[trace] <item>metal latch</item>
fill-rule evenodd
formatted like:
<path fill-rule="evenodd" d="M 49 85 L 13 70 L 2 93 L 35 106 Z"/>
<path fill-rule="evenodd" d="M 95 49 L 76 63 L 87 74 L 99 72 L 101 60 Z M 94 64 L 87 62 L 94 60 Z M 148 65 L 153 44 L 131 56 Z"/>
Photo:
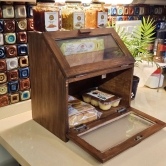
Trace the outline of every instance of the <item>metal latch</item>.
<path fill-rule="evenodd" d="M 76 131 L 81 132 L 87 129 L 87 126 L 84 124 L 77 126 L 75 128 Z"/>
<path fill-rule="evenodd" d="M 137 141 L 143 138 L 143 136 L 141 134 L 140 136 L 136 136 L 135 140 Z"/>
<path fill-rule="evenodd" d="M 87 74 L 81 74 L 74 77 L 76 77 L 76 78 L 85 76 Z"/>
<path fill-rule="evenodd" d="M 125 64 L 120 67 L 126 67 L 130 65 L 127 64 Z"/>

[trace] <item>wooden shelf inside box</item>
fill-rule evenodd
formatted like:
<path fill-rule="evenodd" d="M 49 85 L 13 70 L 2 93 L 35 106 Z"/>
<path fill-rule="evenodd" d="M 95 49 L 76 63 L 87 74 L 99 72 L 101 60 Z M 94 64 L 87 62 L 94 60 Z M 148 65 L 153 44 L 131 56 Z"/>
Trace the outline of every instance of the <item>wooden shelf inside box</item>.
<path fill-rule="evenodd" d="M 117 71 L 112 73 L 108 73 L 106 74 L 106 78 L 102 79 L 102 76 L 100 75 L 82 80 L 77 81 L 75 82 L 69 83 L 68 87 L 69 93 L 69 95 L 75 96 L 77 98 L 81 100 L 83 100 L 82 97 L 82 93 L 87 92 L 91 89 L 94 89 L 94 87 L 98 87 L 98 89 L 104 92 L 108 93 L 113 94 L 121 98 L 120 105 L 117 107 L 111 107 L 111 109 L 106 111 L 101 110 L 99 107 L 96 107 L 96 109 L 103 113 L 102 117 L 108 116 L 109 115 L 115 112 L 119 108 L 129 107 L 130 103 L 131 90 L 130 88 L 131 78 L 129 77 L 124 77 L 132 73 L 132 69 L 131 68 L 123 70 L 119 71 Z"/>

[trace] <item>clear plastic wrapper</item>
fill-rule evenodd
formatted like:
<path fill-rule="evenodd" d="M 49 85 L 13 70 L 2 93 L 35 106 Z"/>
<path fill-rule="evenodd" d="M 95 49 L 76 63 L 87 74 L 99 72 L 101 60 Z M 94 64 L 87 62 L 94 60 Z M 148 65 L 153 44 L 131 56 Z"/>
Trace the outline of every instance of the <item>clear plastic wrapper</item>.
<path fill-rule="evenodd" d="M 87 102 L 85 103 L 90 103 L 92 105 L 96 107 L 98 107 L 103 110 L 108 110 L 112 107 L 111 106 L 115 107 L 119 105 L 121 98 L 112 94 L 106 93 L 101 91 L 97 89 L 95 90 L 90 90 L 89 92 L 82 94 L 83 101 Z"/>
<path fill-rule="evenodd" d="M 75 126 L 77 126 L 81 124 L 86 124 L 84 123 L 90 122 L 94 120 L 95 120 L 101 116 L 101 113 L 96 110 L 93 106 L 87 103 L 81 101 L 77 99 L 72 96 L 69 96 L 68 101 L 68 106 L 69 122 L 69 128 L 71 128 Z"/>

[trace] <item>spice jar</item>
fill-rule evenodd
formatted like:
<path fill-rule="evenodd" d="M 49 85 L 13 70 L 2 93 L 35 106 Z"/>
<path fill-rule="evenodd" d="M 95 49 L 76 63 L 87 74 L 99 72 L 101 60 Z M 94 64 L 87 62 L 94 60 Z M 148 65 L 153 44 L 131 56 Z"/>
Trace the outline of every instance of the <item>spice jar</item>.
<path fill-rule="evenodd" d="M 81 1 L 65 1 L 66 5 L 65 7 L 62 7 L 62 28 L 67 29 L 65 30 L 80 29 L 85 27 L 85 16 L 83 8 L 83 6 L 81 6 Z"/>
<path fill-rule="evenodd" d="M 157 49 L 156 56 L 153 57 L 153 61 L 161 63 L 164 63 L 165 59 L 166 49 L 166 39 L 160 39 L 158 40 Z"/>
<path fill-rule="evenodd" d="M 59 8 L 54 5 L 55 4 L 51 2 L 45 3 L 39 2 L 36 4 L 38 5 L 33 7 L 33 13 L 34 29 L 36 31 L 42 31 L 40 32 L 49 31 L 55 31 L 59 30 Z"/>
<path fill-rule="evenodd" d="M 89 5 L 91 6 L 87 9 L 86 8 L 85 17 L 85 27 L 88 28 L 102 28 L 107 26 L 107 18 L 108 12 L 106 12 L 106 10 L 104 8 L 104 3 L 102 2 L 93 2 Z"/>

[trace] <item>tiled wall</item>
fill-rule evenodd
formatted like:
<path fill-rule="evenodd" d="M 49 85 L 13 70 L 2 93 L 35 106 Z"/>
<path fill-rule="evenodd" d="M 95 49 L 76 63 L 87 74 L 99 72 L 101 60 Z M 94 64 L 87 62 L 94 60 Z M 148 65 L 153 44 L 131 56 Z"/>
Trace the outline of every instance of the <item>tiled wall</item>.
<path fill-rule="evenodd" d="M 16 3 L 11 2 L 9 3 L 5 2 L 1 2 L 0 5 L 0 107 L 1 107 L 16 103 L 26 100 L 30 99 L 30 86 L 29 73 L 30 67 L 28 53 L 28 40 L 27 31 L 33 31 L 33 18 L 32 8 L 34 4 L 24 3 L 26 2 Z M 107 6 L 108 12 L 108 19 L 111 26 L 115 26 L 115 21 L 138 20 L 142 20 L 143 16 L 147 17 L 150 15 L 156 21 L 157 29 L 159 29 L 161 25 L 166 19 L 166 9 L 164 6 L 138 5 L 128 5 L 122 6 Z"/>
<path fill-rule="evenodd" d="M 0 5 L 0 107 L 30 99 L 30 89 L 29 70 L 28 43 L 27 31 L 33 31 L 32 6 L 34 5 L 24 3 L 24 2 L 20 3 L 6 2 L 1 2 Z"/>
<path fill-rule="evenodd" d="M 108 10 L 108 18 L 111 26 L 114 26 L 116 21 L 137 20 L 142 20 L 143 16 L 146 18 L 149 16 L 155 20 L 157 25 L 156 28 L 159 29 L 161 24 L 161 23 L 166 21 L 166 8 L 165 6 L 153 5 L 143 5 L 139 4 L 141 5 L 129 5 L 121 6 L 123 5 L 117 6 L 107 6 Z"/>

